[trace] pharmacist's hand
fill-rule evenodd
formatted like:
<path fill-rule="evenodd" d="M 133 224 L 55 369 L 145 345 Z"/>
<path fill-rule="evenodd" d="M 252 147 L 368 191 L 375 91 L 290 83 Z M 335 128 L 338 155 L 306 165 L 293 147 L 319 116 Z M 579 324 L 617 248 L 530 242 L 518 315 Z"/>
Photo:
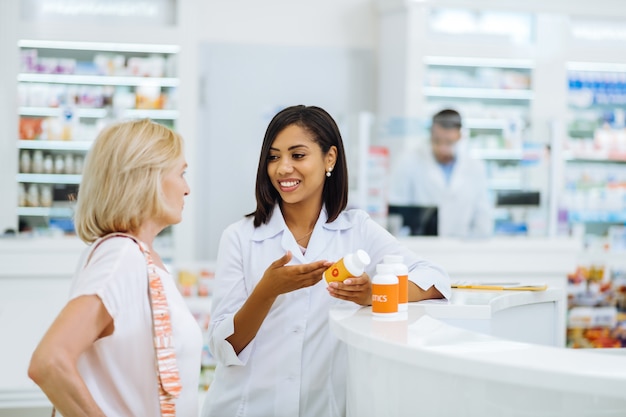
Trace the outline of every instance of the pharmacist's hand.
<path fill-rule="evenodd" d="M 284 256 L 275 261 L 267 268 L 259 285 L 263 285 L 263 289 L 271 297 L 275 297 L 281 294 L 290 292 L 296 290 L 314 285 L 322 279 L 323 273 L 328 267 L 332 265 L 332 262 L 323 260 L 318 261 L 307 264 L 295 265 L 286 265 L 292 258 L 291 252 L 287 251 Z"/>
<path fill-rule="evenodd" d="M 361 275 L 362 276 L 349 278 L 341 282 L 331 282 L 328 286 L 328 291 L 333 297 L 353 302 L 363 306 L 371 305 L 371 298 L 372 292 L 371 285 L 371 281 L 368 275 L 365 273 Z"/>

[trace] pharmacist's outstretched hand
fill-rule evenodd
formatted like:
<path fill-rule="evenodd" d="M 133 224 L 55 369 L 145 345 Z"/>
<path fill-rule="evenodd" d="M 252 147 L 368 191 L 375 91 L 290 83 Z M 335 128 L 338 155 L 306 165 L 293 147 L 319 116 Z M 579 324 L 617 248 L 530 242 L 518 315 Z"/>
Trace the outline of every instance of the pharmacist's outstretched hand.
<path fill-rule="evenodd" d="M 366 306 L 371 305 L 371 296 L 372 292 L 371 287 L 371 282 L 369 276 L 365 273 L 361 275 L 362 276 L 349 278 L 341 282 L 331 282 L 328 287 L 328 290 L 331 296 L 341 299 L 354 302 L 360 305 Z"/>
<path fill-rule="evenodd" d="M 329 261 L 321 260 L 307 264 L 295 265 L 286 265 L 292 258 L 291 252 L 287 251 L 284 256 L 273 262 L 266 270 L 260 284 L 269 296 L 273 297 L 299 289 L 311 286 L 315 284 L 321 280 L 323 272 L 333 263 Z"/>

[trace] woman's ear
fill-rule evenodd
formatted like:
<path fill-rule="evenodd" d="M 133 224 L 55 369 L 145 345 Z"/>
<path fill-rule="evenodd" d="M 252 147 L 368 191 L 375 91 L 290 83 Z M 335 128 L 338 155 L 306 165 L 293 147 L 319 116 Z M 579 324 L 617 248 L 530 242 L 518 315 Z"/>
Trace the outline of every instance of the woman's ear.
<path fill-rule="evenodd" d="M 326 163 L 331 166 L 334 167 L 336 163 L 337 157 L 337 150 L 336 146 L 331 146 L 328 151 L 326 155 Z"/>

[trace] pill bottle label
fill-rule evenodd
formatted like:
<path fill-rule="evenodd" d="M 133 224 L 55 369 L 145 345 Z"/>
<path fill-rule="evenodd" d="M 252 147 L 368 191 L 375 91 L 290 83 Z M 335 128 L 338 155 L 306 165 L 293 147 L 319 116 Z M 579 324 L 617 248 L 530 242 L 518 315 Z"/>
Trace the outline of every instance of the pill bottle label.
<path fill-rule="evenodd" d="M 343 259 L 341 259 L 326 270 L 323 275 L 327 283 L 334 282 L 332 281 L 337 281 L 341 282 L 348 278 L 352 276 L 346 268 Z"/>
<path fill-rule="evenodd" d="M 400 304 L 404 304 L 408 303 L 408 275 L 398 275 L 399 285 L 399 302 Z"/>
<path fill-rule="evenodd" d="M 398 285 L 392 284 L 372 284 L 372 311 L 374 314 L 397 313 L 398 311 L 398 298 L 399 296 Z"/>

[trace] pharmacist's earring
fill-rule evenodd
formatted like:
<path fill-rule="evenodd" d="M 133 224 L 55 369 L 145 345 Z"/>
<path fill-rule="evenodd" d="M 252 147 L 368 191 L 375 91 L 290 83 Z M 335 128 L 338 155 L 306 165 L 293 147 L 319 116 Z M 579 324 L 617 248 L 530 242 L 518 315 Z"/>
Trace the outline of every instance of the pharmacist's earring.
<path fill-rule="evenodd" d="M 326 177 L 329 177 L 327 178 L 331 177 L 332 169 L 333 168 L 329 168 L 326 173 Z"/>

